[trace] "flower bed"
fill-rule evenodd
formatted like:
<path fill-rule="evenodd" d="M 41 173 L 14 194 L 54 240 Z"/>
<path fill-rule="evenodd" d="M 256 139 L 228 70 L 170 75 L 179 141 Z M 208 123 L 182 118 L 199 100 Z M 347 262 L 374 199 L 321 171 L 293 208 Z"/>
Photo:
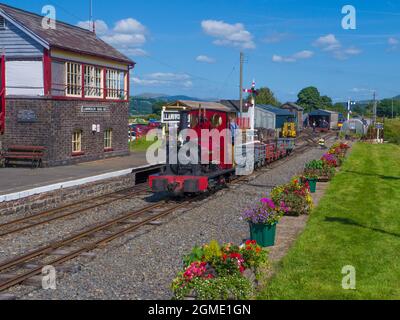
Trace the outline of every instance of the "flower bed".
<path fill-rule="evenodd" d="M 290 183 L 283 185 L 275 187 L 271 192 L 271 198 L 275 203 L 279 203 L 283 202 L 285 204 L 287 212 L 285 213 L 288 215 L 299 216 L 305 214 L 309 214 L 313 206 L 313 203 L 308 183 L 304 177 L 294 177 Z"/>
<path fill-rule="evenodd" d="M 305 165 L 304 174 L 307 178 L 316 178 L 320 181 L 327 181 L 331 180 L 335 173 L 335 169 L 328 165 L 322 160 L 313 160 L 311 161 Z"/>
<path fill-rule="evenodd" d="M 344 143 L 336 143 L 324 154 L 320 160 L 313 160 L 305 165 L 304 174 L 307 178 L 318 178 L 318 181 L 327 181 L 331 180 L 335 173 L 335 169 L 341 166 L 347 152 L 350 147 Z"/>
<path fill-rule="evenodd" d="M 191 298 L 201 300 L 209 300 L 232 299 L 239 300 L 252 298 L 254 285 L 246 274 L 255 272 L 259 266 L 267 261 L 267 253 L 254 241 L 247 241 L 243 246 L 237 246 L 230 243 L 222 246 L 216 241 L 211 241 L 210 243 L 201 247 L 196 246 L 192 250 L 192 252 L 183 259 L 184 269 L 172 283 L 172 290 L 177 300 Z"/>

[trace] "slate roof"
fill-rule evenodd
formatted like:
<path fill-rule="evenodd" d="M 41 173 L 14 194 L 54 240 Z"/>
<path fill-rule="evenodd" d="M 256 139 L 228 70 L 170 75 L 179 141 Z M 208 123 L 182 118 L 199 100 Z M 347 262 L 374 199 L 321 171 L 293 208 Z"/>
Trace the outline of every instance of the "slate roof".
<path fill-rule="evenodd" d="M 271 105 L 259 104 L 257 104 L 256 107 L 257 108 L 263 109 L 267 111 L 271 112 L 278 116 L 294 116 L 294 114 L 288 110 L 275 107 Z"/>
<path fill-rule="evenodd" d="M 333 114 L 338 114 L 338 112 L 326 110 L 320 109 L 316 109 L 318 110 L 314 110 L 308 114 L 310 115 L 308 116 L 331 116 Z"/>
<path fill-rule="evenodd" d="M 202 109 L 213 110 L 227 112 L 236 112 L 236 111 L 220 103 L 217 102 L 199 101 L 183 100 L 179 100 L 168 104 L 168 106 L 175 106 L 179 104 L 179 106 L 181 106 L 196 110 L 197 109 L 199 109 L 200 104 L 202 108 Z"/>
<path fill-rule="evenodd" d="M 234 113 L 235 112 L 240 112 L 240 100 L 220 100 L 220 103 L 232 109 Z M 246 103 L 246 101 L 243 101 L 243 112 L 248 112 L 248 108 L 249 109 Z"/>
<path fill-rule="evenodd" d="M 43 16 L 19 9 L 0 3 L 0 11 L 20 25 L 24 27 L 41 39 L 48 43 L 50 47 L 63 49 L 67 50 L 111 59 L 133 65 L 134 62 L 123 54 L 99 38 L 92 32 L 88 30 L 62 22 L 56 20 L 56 29 L 46 29 L 42 28 L 42 22 Z"/>
<path fill-rule="evenodd" d="M 293 108 L 297 110 L 298 111 L 304 111 L 304 109 L 300 106 L 292 102 L 287 102 L 283 104 L 282 107 L 283 108 L 284 106 L 288 106 Z"/>

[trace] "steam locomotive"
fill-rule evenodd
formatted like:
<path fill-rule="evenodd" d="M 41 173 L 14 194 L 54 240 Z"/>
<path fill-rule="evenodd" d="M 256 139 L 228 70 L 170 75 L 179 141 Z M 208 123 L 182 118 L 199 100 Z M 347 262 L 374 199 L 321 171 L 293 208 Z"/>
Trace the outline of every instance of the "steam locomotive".
<path fill-rule="evenodd" d="M 161 173 L 149 177 L 149 186 L 154 193 L 165 192 L 176 194 L 186 194 L 201 193 L 213 190 L 224 185 L 237 174 L 238 170 L 250 164 L 252 168 L 258 168 L 289 155 L 294 150 L 294 138 L 277 138 L 273 137 L 261 138 L 256 135 L 252 134 L 250 129 L 250 137 L 241 131 L 242 139 L 239 139 L 232 133 L 238 129 L 238 114 L 231 111 L 214 105 L 201 107 L 197 110 L 179 110 L 179 123 L 176 129 L 176 139 L 171 139 L 171 132 L 166 135 L 167 150 L 175 150 L 174 154 L 167 152 L 166 166 Z M 245 160 L 245 164 L 236 161 L 239 157 Z M 252 157 L 248 157 L 249 150 L 251 150 Z"/>

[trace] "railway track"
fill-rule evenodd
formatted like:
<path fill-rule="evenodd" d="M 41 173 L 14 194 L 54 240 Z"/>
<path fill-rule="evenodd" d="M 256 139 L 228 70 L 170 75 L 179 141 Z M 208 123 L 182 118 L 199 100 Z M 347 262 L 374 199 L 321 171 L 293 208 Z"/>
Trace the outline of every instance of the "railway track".
<path fill-rule="evenodd" d="M 180 209 L 189 210 L 189 204 L 203 197 L 203 195 L 177 202 L 169 202 L 161 201 L 138 210 L 123 214 L 116 218 L 94 226 L 67 238 L 50 244 L 9 260 L 0 263 L 0 292 L 22 283 L 42 273 L 43 268 L 50 265 L 56 267 L 85 253 L 105 245 L 112 241 L 136 230 L 146 225 L 152 224 L 164 217 Z M 142 184 L 132 188 L 119 192 L 90 199 L 94 203 L 60 215 L 55 215 L 63 210 L 75 207 L 87 202 L 87 200 L 58 208 L 32 216 L 16 220 L 0 225 L 0 232 L 3 228 L 17 225 L 17 228 L 0 233 L 0 236 L 8 235 L 56 220 L 68 217 L 78 213 L 130 197 L 135 194 L 149 190 L 147 185 Z M 269 169 L 275 168 L 284 164 L 295 156 L 302 154 L 311 146 L 318 144 L 315 140 L 307 142 L 295 150 L 292 156 L 280 160 L 270 165 Z M 256 171 L 253 175 L 240 177 L 232 181 L 232 184 L 245 183 L 253 179 L 258 174 L 264 174 Z M 29 222 L 34 219 L 52 216 L 43 221 Z M 329 133 L 323 136 L 326 139 L 333 135 Z M 95 203 L 98 199 L 102 203 Z M 18 225 L 26 222 L 26 225 Z"/>
<path fill-rule="evenodd" d="M 84 231 L 62 240 L 29 252 L 23 255 L 4 262 L 0 263 L 0 280 L 3 279 L 0 283 L 0 292 L 4 291 L 29 279 L 37 275 L 41 274 L 43 268 L 50 265 L 54 267 L 71 260 L 87 252 L 103 246 L 112 241 L 124 235 L 160 219 L 182 208 L 188 208 L 188 201 L 177 203 L 160 202 L 135 211 L 124 214 L 119 217 L 103 223 Z M 189 202 L 193 202 L 196 198 L 189 200 Z"/>
<path fill-rule="evenodd" d="M 6 223 L 0 224 L 0 238 L 42 225 L 44 225 L 57 220 L 68 218 L 92 209 L 106 205 L 138 195 L 142 193 L 150 191 L 147 184 L 143 183 L 127 189 L 84 200 L 60 207 L 22 218 L 10 221 Z"/>

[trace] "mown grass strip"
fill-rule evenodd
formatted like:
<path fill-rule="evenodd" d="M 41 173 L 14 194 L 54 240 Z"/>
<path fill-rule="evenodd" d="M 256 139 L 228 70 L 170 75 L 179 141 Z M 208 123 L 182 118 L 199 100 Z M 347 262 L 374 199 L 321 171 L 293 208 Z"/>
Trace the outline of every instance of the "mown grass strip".
<path fill-rule="evenodd" d="M 260 292 L 259 299 L 400 299 L 400 147 L 392 144 L 382 145 L 374 145 L 358 143 L 340 171 L 331 183 L 324 197 L 312 214 L 304 232 L 280 264 L 275 275 Z M 354 266 L 356 271 L 356 290 L 346 290 L 342 289 L 342 268 L 347 265 Z"/>

